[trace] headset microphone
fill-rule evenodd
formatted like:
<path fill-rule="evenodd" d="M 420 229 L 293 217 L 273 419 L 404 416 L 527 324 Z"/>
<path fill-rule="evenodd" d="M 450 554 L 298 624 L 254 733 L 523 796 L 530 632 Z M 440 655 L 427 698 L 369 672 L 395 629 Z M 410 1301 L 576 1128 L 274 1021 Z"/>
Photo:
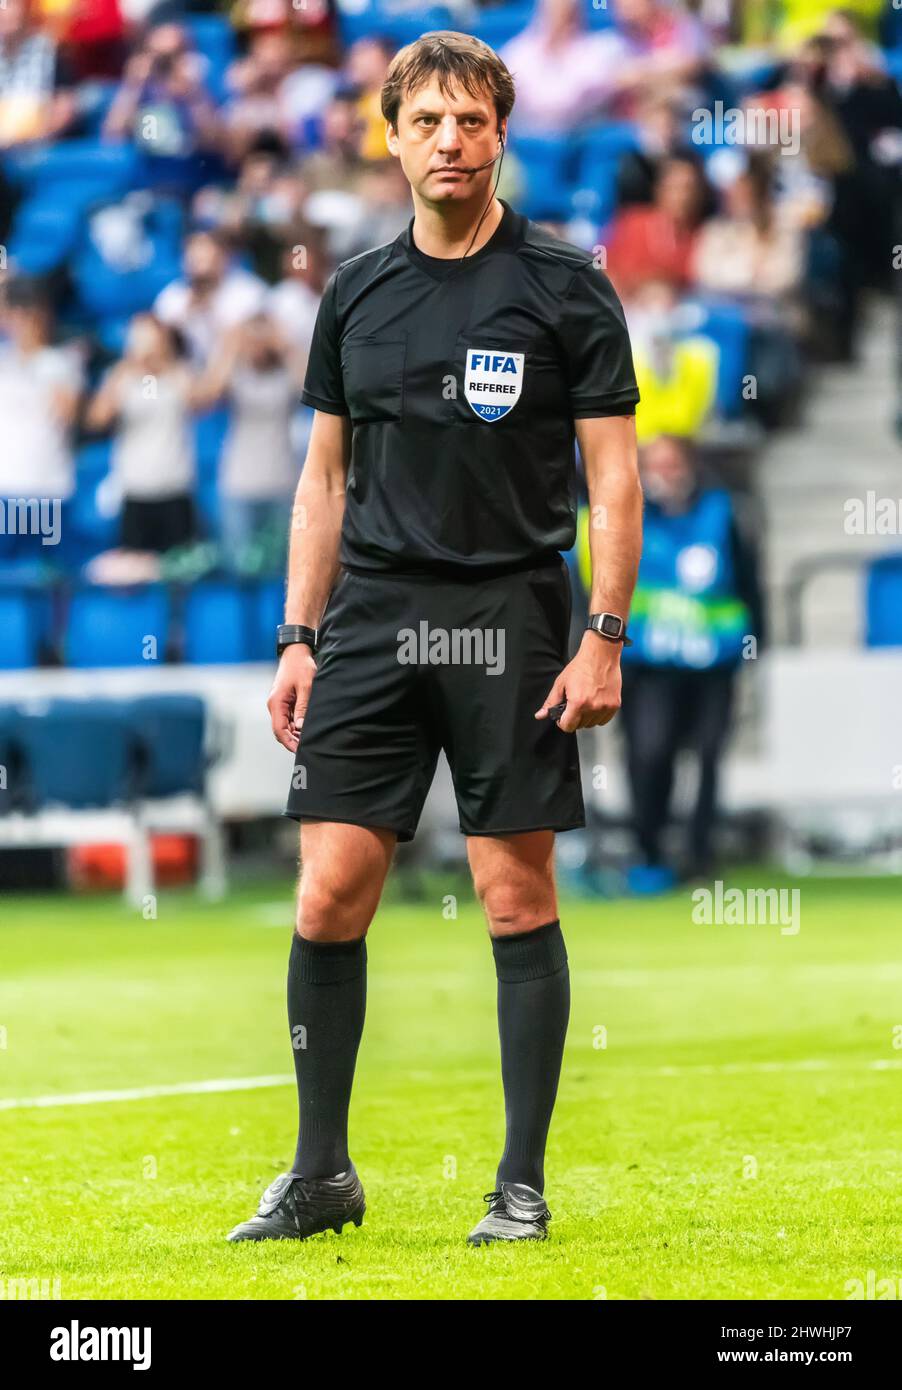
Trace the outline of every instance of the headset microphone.
<path fill-rule="evenodd" d="M 478 166 L 470 167 L 456 165 L 448 167 L 466 175 L 472 175 L 492 165 L 503 156 L 505 144 L 503 135 L 499 134 L 500 149 L 496 155 Z"/>
<path fill-rule="evenodd" d="M 499 182 L 505 149 L 505 137 L 500 127 L 498 133 L 500 149 L 497 155 L 481 165 L 471 169 L 462 169 L 461 171 L 469 176 L 476 173 L 500 160 L 498 169 L 490 196 L 483 210 L 466 250 L 460 260 L 458 269 L 463 266 L 488 211 L 495 197 Z"/>

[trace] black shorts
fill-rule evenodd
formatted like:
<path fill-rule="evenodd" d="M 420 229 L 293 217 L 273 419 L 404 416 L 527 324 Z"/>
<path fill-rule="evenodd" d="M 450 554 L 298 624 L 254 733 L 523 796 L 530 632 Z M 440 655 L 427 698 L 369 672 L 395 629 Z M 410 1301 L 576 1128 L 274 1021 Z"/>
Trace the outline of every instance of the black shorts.
<path fill-rule="evenodd" d="M 123 548 L 140 551 L 164 552 L 175 547 L 184 545 L 196 539 L 196 526 L 193 500 L 188 494 L 159 499 L 125 499 L 122 510 L 120 543 Z"/>
<path fill-rule="evenodd" d="M 542 829 L 567 830 L 585 825 L 576 738 L 550 721 L 533 718 L 567 660 L 571 592 L 566 565 L 558 556 L 552 564 L 482 581 L 342 573 L 331 595 L 323 619 L 317 666 L 297 754 L 286 815 L 298 819 L 328 820 L 392 830 L 402 842 L 413 838 L 436 767 L 439 750 L 444 749 L 453 776 L 461 832 L 467 835 L 507 835 Z"/>

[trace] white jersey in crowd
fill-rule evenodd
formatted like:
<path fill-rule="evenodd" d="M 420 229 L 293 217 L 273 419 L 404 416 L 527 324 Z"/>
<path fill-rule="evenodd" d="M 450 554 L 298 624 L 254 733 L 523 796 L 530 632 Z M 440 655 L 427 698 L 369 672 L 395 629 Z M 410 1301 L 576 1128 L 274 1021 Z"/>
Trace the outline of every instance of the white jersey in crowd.
<path fill-rule="evenodd" d="M 119 400 L 119 417 L 113 449 L 113 467 L 122 496 L 138 500 L 160 500 L 193 492 L 195 480 L 195 461 L 189 399 L 190 375 L 184 366 L 178 365 L 151 378 L 134 371 L 126 376 Z"/>
<path fill-rule="evenodd" d="M 229 387 L 230 424 L 223 452 L 220 475 L 220 488 L 226 496 L 249 499 L 276 499 L 292 492 L 298 481 L 291 440 L 291 421 L 298 397 L 298 389 L 291 373 L 283 365 L 264 371 L 240 365 L 232 374 Z"/>
<path fill-rule="evenodd" d="M 306 283 L 296 278 L 286 278 L 270 290 L 267 309 L 293 347 L 306 357 L 309 352 L 321 297 Z"/>
<path fill-rule="evenodd" d="M 76 356 L 68 349 L 46 346 L 28 354 L 20 354 L 11 343 L 0 345 L 0 418 L 3 422 L 2 445 L 0 449 L 0 497 L 40 497 L 69 499 L 75 488 L 75 469 L 68 429 L 61 423 L 54 407 L 54 394 L 59 389 L 78 392 L 82 384 L 82 371 Z"/>
<path fill-rule="evenodd" d="M 181 279 L 174 281 L 161 291 L 154 304 L 154 312 L 163 322 L 184 334 L 193 359 L 198 364 L 205 364 L 215 349 L 219 347 L 223 334 L 266 308 L 267 285 L 252 274 L 239 268 L 233 268 L 227 272 L 215 290 L 199 304 L 195 299 L 188 281 Z"/>

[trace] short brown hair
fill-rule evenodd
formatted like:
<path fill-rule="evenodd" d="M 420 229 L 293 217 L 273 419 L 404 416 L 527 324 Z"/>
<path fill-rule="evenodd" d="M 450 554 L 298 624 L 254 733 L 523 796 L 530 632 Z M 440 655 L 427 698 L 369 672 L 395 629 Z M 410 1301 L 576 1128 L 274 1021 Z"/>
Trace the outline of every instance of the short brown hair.
<path fill-rule="evenodd" d="M 433 74 L 437 75 L 441 92 L 447 96 L 451 88 L 461 87 L 471 96 L 478 97 L 488 91 L 493 99 L 499 122 L 509 116 L 515 101 L 514 81 L 506 66 L 492 48 L 474 36 L 452 31 L 436 31 L 425 34 L 399 51 L 391 62 L 381 91 L 381 109 L 386 120 L 396 127 L 398 113 L 402 98 L 424 85 Z"/>

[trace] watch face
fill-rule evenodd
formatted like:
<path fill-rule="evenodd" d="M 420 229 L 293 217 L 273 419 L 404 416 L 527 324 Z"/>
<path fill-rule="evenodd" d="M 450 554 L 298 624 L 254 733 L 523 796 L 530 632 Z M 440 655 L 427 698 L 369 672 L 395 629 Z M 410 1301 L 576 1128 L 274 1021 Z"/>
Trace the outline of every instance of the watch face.
<path fill-rule="evenodd" d="M 620 637 L 622 629 L 622 620 L 614 614 L 604 614 L 601 619 L 600 630 L 606 635 L 612 637 Z"/>

